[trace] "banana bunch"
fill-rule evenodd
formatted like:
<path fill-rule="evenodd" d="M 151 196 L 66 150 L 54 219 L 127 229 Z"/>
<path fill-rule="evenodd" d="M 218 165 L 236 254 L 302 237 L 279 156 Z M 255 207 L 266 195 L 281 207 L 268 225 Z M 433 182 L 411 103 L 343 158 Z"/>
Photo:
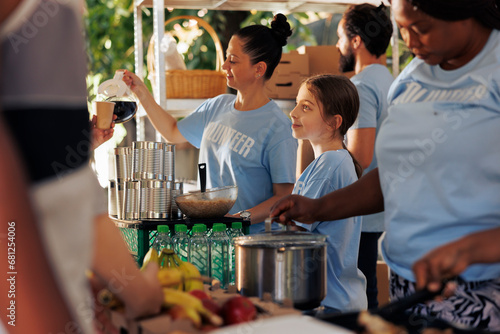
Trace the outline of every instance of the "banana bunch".
<path fill-rule="evenodd" d="M 163 306 L 172 310 L 176 310 L 180 305 L 184 311 L 184 316 L 192 321 L 193 325 L 199 328 L 202 323 L 202 319 L 213 325 L 218 327 L 223 324 L 223 319 L 203 306 L 203 304 L 201 300 L 192 295 L 187 292 L 169 288 L 163 288 L 164 297 Z"/>
<path fill-rule="evenodd" d="M 179 269 L 185 273 L 184 291 L 188 292 L 194 290 L 204 290 L 204 285 L 203 280 L 199 271 L 195 265 L 189 262 L 183 261 L 177 256 L 174 252 L 172 256 L 174 261 L 178 266 Z"/>
<path fill-rule="evenodd" d="M 159 255 L 155 248 L 151 247 L 145 256 L 142 264 L 141 271 L 142 271 L 146 268 L 149 263 L 157 263 L 161 267 L 158 273 L 158 278 L 160 283 L 163 287 L 167 287 L 176 288 L 182 290 L 185 278 L 185 274 L 176 266 L 173 260 L 167 259 L 163 256 L 163 252 Z"/>
<path fill-rule="evenodd" d="M 180 289 L 188 292 L 197 289 L 203 290 L 203 280 L 199 271 L 196 266 L 191 263 L 187 262 L 181 260 L 173 250 L 169 249 L 163 249 L 160 259 L 163 263 L 163 267 L 168 266 L 168 268 L 176 268 L 182 272 L 184 279 L 182 289 Z"/>
<path fill-rule="evenodd" d="M 173 319 L 185 318 L 191 321 L 196 328 L 201 328 L 204 319 L 208 323 L 217 327 L 221 326 L 223 323 L 223 319 L 219 316 L 203 306 L 203 304 L 201 300 L 187 292 L 171 288 L 163 288 L 163 302 L 162 307 L 168 309 L 167 313 L 172 316 Z M 98 300 L 106 307 L 120 311 L 124 311 L 124 305 L 116 296 L 107 289 L 102 289 L 98 295 Z"/>
<path fill-rule="evenodd" d="M 162 286 L 172 288 L 189 292 L 196 289 L 203 290 L 203 279 L 198 269 L 191 263 L 182 261 L 173 250 L 165 248 L 160 254 L 152 247 L 145 256 L 141 270 L 143 270 L 149 263 L 154 262 L 161 266 L 158 274 L 158 278 Z"/>
<path fill-rule="evenodd" d="M 186 278 L 184 273 L 180 269 L 176 267 L 170 268 L 161 268 L 158 272 L 157 276 L 160 283 L 162 287 L 168 287 L 180 290 L 183 290 L 184 283 Z"/>
<path fill-rule="evenodd" d="M 153 248 L 150 249 L 144 258 L 141 270 L 144 270 L 149 263 L 155 263 L 161 266 L 158 272 L 158 278 L 163 289 L 163 294 L 164 300 L 162 305 L 174 319 L 185 318 L 190 320 L 196 328 L 200 328 L 204 320 L 214 326 L 221 326 L 223 322 L 222 318 L 208 309 L 204 307 L 202 301 L 188 292 L 197 289 L 204 290 L 203 279 L 195 265 L 181 260 L 172 249 L 163 249 L 160 254 Z M 112 293 L 106 289 L 102 289 L 98 295 L 98 299 L 104 306 L 118 310 L 123 310 L 124 306 L 122 302 Z"/>
<path fill-rule="evenodd" d="M 185 272 L 181 270 L 175 262 L 173 256 L 172 258 L 172 253 L 175 254 L 172 250 L 168 249 L 164 249 L 159 257 L 158 261 L 161 267 L 158 273 L 158 277 L 160 284 L 164 287 L 168 287 L 180 290 L 184 290 L 185 282 L 188 278 Z"/>
<path fill-rule="evenodd" d="M 143 260 L 143 263 L 140 269 L 142 271 L 146 268 L 149 263 L 155 263 L 159 265 L 161 264 L 157 250 L 153 247 L 152 246 L 146 254 Z"/>

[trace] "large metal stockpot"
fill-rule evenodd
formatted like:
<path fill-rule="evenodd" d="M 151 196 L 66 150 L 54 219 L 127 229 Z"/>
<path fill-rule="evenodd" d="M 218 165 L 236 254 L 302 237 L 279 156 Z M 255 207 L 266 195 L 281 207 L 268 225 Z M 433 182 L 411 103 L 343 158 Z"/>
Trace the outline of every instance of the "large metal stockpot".
<path fill-rule="evenodd" d="M 242 295 L 263 297 L 264 293 L 270 293 L 274 301 L 280 303 L 289 298 L 294 304 L 294 307 L 300 309 L 311 309 L 319 306 L 326 295 L 327 274 L 326 269 L 326 236 L 304 232 L 280 231 L 278 232 L 269 232 L 235 238 L 236 284 L 237 289 Z"/>

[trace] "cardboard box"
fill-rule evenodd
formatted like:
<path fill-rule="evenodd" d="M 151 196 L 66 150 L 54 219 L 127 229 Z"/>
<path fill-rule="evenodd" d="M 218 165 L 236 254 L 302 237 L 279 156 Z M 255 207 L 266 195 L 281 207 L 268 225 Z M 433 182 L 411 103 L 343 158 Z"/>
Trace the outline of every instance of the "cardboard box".
<path fill-rule="evenodd" d="M 389 283 L 389 269 L 387 265 L 384 261 L 377 261 L 376 273 L 377 277 L 378 299 L 379 306 L 382 306 L 390 302 Z"/>
<path fill-rule="evenodd" d="M 270 98 L 281 99 L 291 99 L 295 100 L 302 81 L 309 76 L 309 62 L 308 55 L 304 54 L 300 54 L 296 51 L 292 51 L 288 53 L 283 53 L 280 62 L 276 68 L 271 79 L 266 84 L 266 92 Z"/>
<path fill-rule="evenodd" d="M 290 99 L 295 100 L 302 81 L 309 76 L 296 73 L 292 73 L 287 75 L 274 75 L 266 84 L 266 92 L 270 98 L 283 99 Z"/>
<path fill-rule="evenodd" d="M 340 53 L 335 45 L 321 45 L 319 46 L 301 46 L 296 50 L 301 54 L 308 55 L 309 67 L 309 74 L 310 76 L 318 74 L 329 74 L 344 75 L 350 78 L 355 74 L 352 72 L 340 73 L 339 68 Z"/>
<path fill-rule="evenodd" d="M 305 76 L 309 75 L 309 67 L 310 61 L 309 63 L 308 55 L 304 54 L 300 54 L 296 51 L 291 51 L 288 53 L 283 53 L 280 62 L 273 73 L 273 77 L 276 75 L 287 75 L 296 73 L 297 74 L 305 75 Z"/>

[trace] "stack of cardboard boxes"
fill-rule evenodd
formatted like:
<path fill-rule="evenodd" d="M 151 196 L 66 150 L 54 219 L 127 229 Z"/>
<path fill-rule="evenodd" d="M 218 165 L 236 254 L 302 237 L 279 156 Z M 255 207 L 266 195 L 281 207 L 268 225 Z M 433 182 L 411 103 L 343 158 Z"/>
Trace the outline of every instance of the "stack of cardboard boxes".
<path fill-rule="evenodd" d="M 283 53 L 281 60 L 272 77 L 266 84 L 266 89 L 269 97 L 277 99 L 290 99 L 295 100 L 302 81 L 310 76 L 318 74 L 341 74 L 351 78 L 354 72 L 340 73 L 338 67 L 340 55 L 335 45 L 322 45 L 320 46 L 302 46 L 296 51 L 292 51 L 289 53 Z"/>
<path fill-rule="evenodd" d="M 289 53 L 283 53 L 282 57 L 271 78 L 266 85 L 267 93 L 270 98 L 283 99 L 295 99 L 301 83 L 303 80 L 309 76 L 309 58 L 307 54 L 300 54 L 296 51 L 292 51 Z"/>

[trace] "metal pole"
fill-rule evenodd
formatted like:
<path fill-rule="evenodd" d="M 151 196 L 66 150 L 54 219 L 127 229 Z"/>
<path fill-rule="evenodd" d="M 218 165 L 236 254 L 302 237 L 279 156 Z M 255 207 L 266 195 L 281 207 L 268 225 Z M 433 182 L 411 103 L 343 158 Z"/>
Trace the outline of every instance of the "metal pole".
<path fill-rule="evenodd" d="M 156 74 L 156 86 L 155 97 L 158 104 L 166 111 L 166 89 L 165 70 L 164 57 L 160 49 L 161 41 L 163 37 L 164 33 L 165 16 L 164 9 L 164 0 L 153 0 L 153 32 L 155 47 L 154 53 Z M 159 132 L 156 132 L 156 141 L 161 142 L 161 136 Z"/>
<path fill-rule="evenodd" d="M 139 77 L 143 79 L 144 77 L 143 58 L 144 60 L 143 43 L 142 9 L 138 2 L 142 1 L 134 0 L 134 34 L 135 68 L 135 72 Z M 144 121 L 145 113 L 141 105 L 139 103 L 138 110 L 136 117 L 136 137 L 137 141 L 141 141 L 145 140 L 145 134 Z"/>
<path fill-rule="evenodd" d="M 394 14 L 391 7 L 391 19 L 393 26 L 393 34 L 391 39 L 392 47 L 392 62 L 393 76 L 396 77 L 399 75 L 399 68 L 400 64 L 399 59 L 399 37 L 397 24 L 395 20 Z"/>

